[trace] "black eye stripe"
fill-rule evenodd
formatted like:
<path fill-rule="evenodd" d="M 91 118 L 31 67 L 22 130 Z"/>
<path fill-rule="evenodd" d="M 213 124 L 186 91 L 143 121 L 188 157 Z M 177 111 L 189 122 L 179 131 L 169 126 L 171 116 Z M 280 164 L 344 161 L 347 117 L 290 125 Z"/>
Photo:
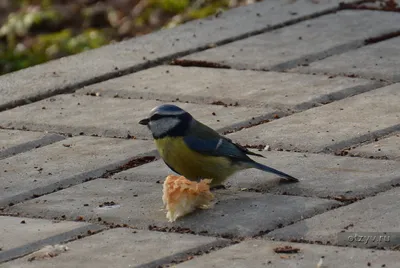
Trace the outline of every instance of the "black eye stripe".
<path fill-rule="evenodd" d="M 155 114 L 151 116 L 150 119 L 152 121 L 158 120 L 159 119 L 163 117 L 164 116 L 162 116 L 159 114 Z"/>
<path fill-rule="evenodd" d="M 154 114 L 150 117 L 150 121 L 155 121 L 162 118 L 179 118 L 179 116 L 170 114 Z"/>

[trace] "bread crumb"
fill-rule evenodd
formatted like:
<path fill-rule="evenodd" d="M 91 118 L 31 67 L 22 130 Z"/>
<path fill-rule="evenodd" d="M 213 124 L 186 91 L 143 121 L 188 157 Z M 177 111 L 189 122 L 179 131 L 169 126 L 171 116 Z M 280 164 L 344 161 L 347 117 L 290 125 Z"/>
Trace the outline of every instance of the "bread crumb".
<path fill-rule="evenodd" d="M 67 246 L 58 244 L 53 246 L 52 245 L 48 245 L 37 251 L 29 255 L 28 261 L 32 262 L 32 261 L 36 260 L 40 260 L 49 259 L 59 255 L 60 253 L 68 251 L 69 249 Z"/>
<path fill-rule="evenodd" d="M 163 195 L 162 199 L 167 212 L 166 216 L 169 222 L 173 222 L 177 219 L 192 212 L 197 208 L 204 209 L 210 208 L 210 201 L 214 199 L 214 195 L 210 191 L 210 187 L 211 179 L 204 179 L 199 182 L 191 181 L 182 176 L 169 175 L 166 179 L 163 186 Z"/>

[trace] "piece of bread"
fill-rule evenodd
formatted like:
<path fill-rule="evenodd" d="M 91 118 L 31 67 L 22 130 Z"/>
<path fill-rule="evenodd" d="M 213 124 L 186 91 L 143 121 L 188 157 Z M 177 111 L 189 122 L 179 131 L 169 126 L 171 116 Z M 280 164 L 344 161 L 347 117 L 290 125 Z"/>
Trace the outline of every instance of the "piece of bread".
<path fill-rule="evenodd" d="M 167 210 L 167 218 L 170 222 L 174 222 L 176 219 L 192 212 L 197 208 L 206 209 L 210 207 L 210 201 L 213 200 L 214 196 L 210 191 L 210 187 L 211 179 L 204 179 L 199 182 L 191 181 L 182 176 L 169 175 L 166 179 L 163 186 L 163 202 Z"/>

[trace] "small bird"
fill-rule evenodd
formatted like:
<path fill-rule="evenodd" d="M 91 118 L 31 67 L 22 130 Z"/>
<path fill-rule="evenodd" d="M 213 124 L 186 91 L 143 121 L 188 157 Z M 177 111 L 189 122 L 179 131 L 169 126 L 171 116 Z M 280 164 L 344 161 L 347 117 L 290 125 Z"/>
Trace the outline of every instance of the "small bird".
<path fill-rule="evenodd" d="M 191 114 L 180 108 L 174 105 L 168 104 L 163 104 L 152 109 L 148 118 L 140 120 L 139 124 L 146 125 L 152 133 L 158 151 L 163 160 L 170 169 L 192 181 L 198 181 L 205 178 L 212 179 L 210 186 L 214 188 L 222 185 L 225 180 L 236 172 L 245 169 L 254 168 L 275 174 L 285 178 L 287 182 L 298 182 L 298 179 L 272 168 L 254 161 L 247 155 L 252 155 L 260 157 L 265 157 L 250 151 L 246 148 L 238 144 L 233 143 L 230 139 L 222 136 L 212 129 L 193 118 Z"/>

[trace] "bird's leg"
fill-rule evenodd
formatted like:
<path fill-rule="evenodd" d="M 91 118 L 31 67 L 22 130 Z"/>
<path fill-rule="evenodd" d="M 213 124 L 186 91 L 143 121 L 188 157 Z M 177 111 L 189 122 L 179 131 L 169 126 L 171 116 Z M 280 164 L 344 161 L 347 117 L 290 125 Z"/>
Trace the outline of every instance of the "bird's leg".
<path fill-rule="evenodd" d="M 279 183 L 280 184 L 289 184 L 298 182 L 299 181 L 295 181 L 290 179 L 284 178 L 280 178 Z"/>
<path fill-rule="evenodd" d="M 227 189 L 225 185 L 221 184 L 217 185 L 215 185 L 210 187 L 211 190 L 216 190 Z"/>

